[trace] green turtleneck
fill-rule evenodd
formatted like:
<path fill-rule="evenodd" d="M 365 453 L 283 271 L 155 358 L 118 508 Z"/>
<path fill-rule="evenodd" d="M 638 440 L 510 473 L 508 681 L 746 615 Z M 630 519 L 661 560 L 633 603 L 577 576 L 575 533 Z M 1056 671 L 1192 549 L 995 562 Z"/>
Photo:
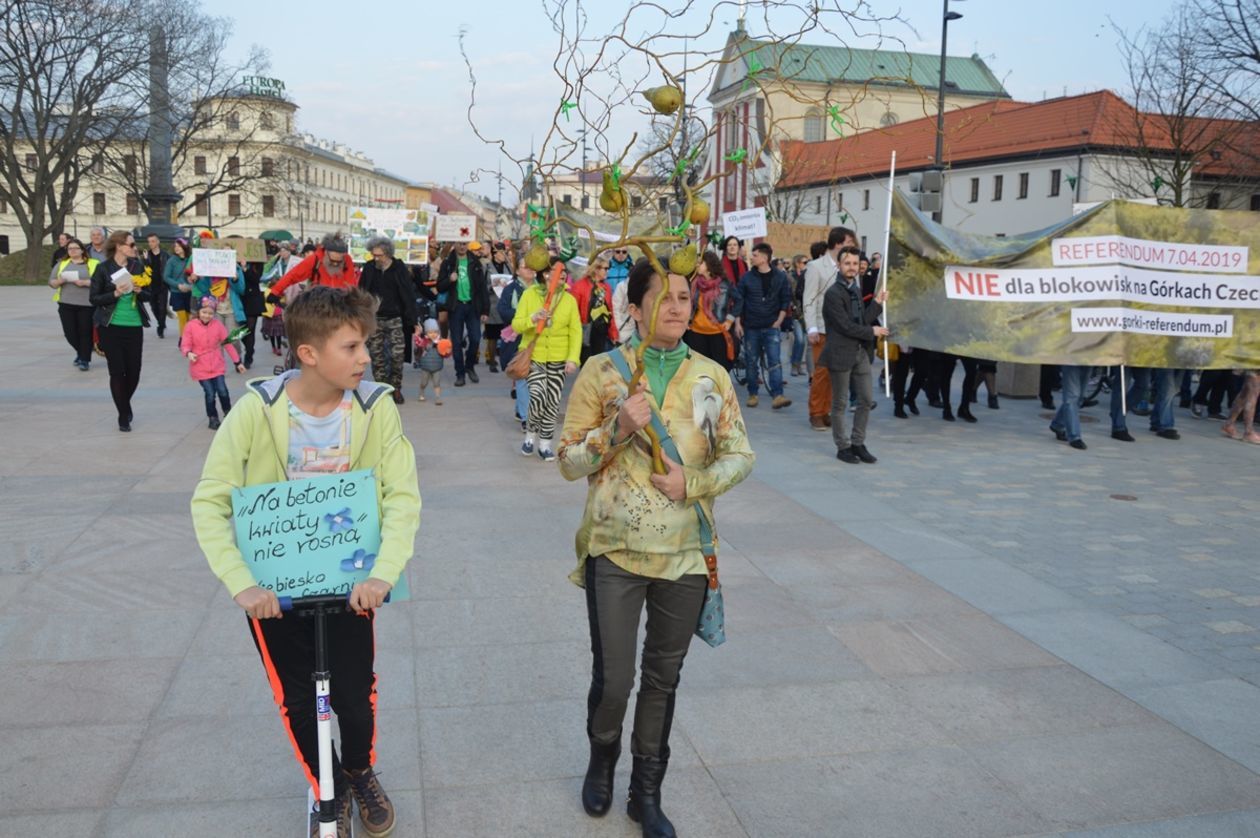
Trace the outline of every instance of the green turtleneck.
<path fill-rule="evenodd" d="M 651 392 L 656 399 L 658 407 L 662 406 L 667 387 L 688 353 L 688 346 L 681 340 L 674 349 L 659 349 L 652 347 L 647 348 L 644 356 L 645 372 Z M 641 339 L 636 335 L 631 338 L 631 345 L 637 349 Z"/>

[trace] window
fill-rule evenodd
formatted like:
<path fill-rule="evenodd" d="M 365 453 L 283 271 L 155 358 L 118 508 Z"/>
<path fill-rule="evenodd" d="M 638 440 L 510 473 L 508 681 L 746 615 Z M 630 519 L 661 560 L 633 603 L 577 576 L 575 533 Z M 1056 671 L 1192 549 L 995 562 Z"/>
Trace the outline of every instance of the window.
<path fill-rule="evenodd" d="M 837 191 L 835 197 L 835 207 L 837 211 L 843 210 L 844 206 L 844 197 L 843 192 Z"/>
<path fill-rule="evenodd" d="M 207 174 L 207 162 L 205 156 L 195 156 L 194 161 L 194 173 L 197 175 L 203 175 Z"/>
<path fill-rule="evenodd" d="M 803 138 L 807 142 L 818 142 L 824 140 L 824 124 L 821 112 L 816 108 L 811 108 L 807 112 L 804 118 Z"/>
<path fill-rule="evenodd" d="M 287 133 L 292 133 L 292 119 L 291 115 L 286 115 L 285 120 L 285 129 Z"/>
<path fill-rule="evenodd" d="M 239 216 L 241 213 L 241 205 L 240 194 L 229 194 L 228 214 L 232 216 Z"/>
<path fill-rule="evenodd" d="M 106 213 L 105 193 L 101 192 L 97 192 L 93 194 L 93 211 L 95 215 L 102 215 Z"/>
<path fill-rule="evenodd" d="M 128 193 L 125 198 L 126 204 L 126 213 L 130 215 L 134 215 L 139 213 L 138 196 L 134 193 Z"/>
<path fill-rule="evenodd" d="M 590 196 L 584 193 L 581 197 L 581 209 L 585 210 L 589 209 L 590 205 Z"/>
<path fill-rule="evenodd" d="M 864 189 L 863 192 L 863 210 L 870 210 L 870 189 Z"/>
<path fill-rule="evenodd" d="M 1254 194 L 1250 196 L 1250 211 L 1255 211 L 1260 212 L 1260 194 Z"/>
<path fill-rule="evenodd" d="M 1220 209 L 1221 199 L 1221 194 L 1217 191 L 1213 191 L 1208 194 L 1206 204 L 1206 209 Z"/>
<path fill-rule="evenodd" d="M 631 196 L 632 208 L 640 208 L 642 205 L 642 196 L 638 195 Z"/>
<path fill-rule="evenodd" d="M 567 193 L 562 196 L 562 202 L 568 206 L 572 206 L 572 194 Z"/>
<path fill-rule="evenodd" d="M 1002 196 L 1004 175 L 994 175 L 993 196 L 993 201 L 1002 201 Z"/>
<path fill-rule="evenodd" d="M 816 195 L 815 206 L 815 214 L 822 214 L 823 209 L 822 206 L 823 199 L 821 195 Z"/>
<path fill-rule="evenodd" d="M 1056 197 L 1060 195 L 1061 187 L 1061 169 L 1052 169 L 1050 173 L 1050 197 Z"/>
<path fill-rule="evenodd" d="M 194 215 L 203 216 L 208 214 L 209 206 L 208 197 L 205 193 L 201 193 L 197 197 L 194 208 Z"/>
<path fill-rule="evenodd" d="M 38 165 L 37 155 L 33 153 L 29 153 L 25 155 L 25 165 L 28 170 L 35 170 Z"/>
<path fill-rule="evenodd" d="M 1018 199 L 1025 199 L 1028 197 L 1029 177 L 1029 173 L 1020 173 L 1019 178 L 1018 195 Z"/>
<path fill-rule="evenodd" d="M 270 130 L 274 128 L 274 116 L 268 111 L 264 111 L 260 116 L 260 124 L 262 128 Z"/>
<path fill-rule="evenodd" d="M 227 113 L 226 122 L 227 128 L 230 130 L 240 130 L 240 121 L 239 114 L 235 111 Z"/>
<path fill-rule="evenodd" d="M 229 176 L 239 176 L 240 168 L 239 157 L 233 156 L 228 158 L 227 169 Z"/>
<path fill-rule="evenodd" d="M 970 192 L 969 203 L 977 203 L 979 199 L 980 183 L 980 178 L 974 177 L 970 179 Z"/>
<path fill-rule="evenodd" d="M 0 214 L 5 214 L 7 211 L 7 204 L 2 200 L 0 200 Z"/>
<path fill-rule="evenodd" d="M 861 236 L 860 246 L 862 251 L 867 251 L 867 236 Z"/>
<path fill-rule="evenodd" d="M 137 167 L 137 160 L 135 155 L 126 155 L 124 158 L 124 171 L 126 176 L 133 177 L 136 175 Z"/>
<path fill-rule="evenodd" d="M 263 177 L 273 177 L 275 173 L 274 161 L 270 158 L 264 156 L 261 161 L 261 173 Z"/>
<path fill-rule="evenodd" d="M 660 212 L 667 212 L 668 208 L 668 197 L 660 197 L 658 200 L 658 207 Z"/>
<path fill-rule="evenodd" d="M 267 194 L 262 197 L 262 212 L 264 217 L 275 217 L 275 197 Z"/>
<path fill-rule="evenodd" d="M 102 157 L 99 156 L 92 161 L 90 169 L 93 174 L 100 175 L 104 174 L 104 165 Z"/>

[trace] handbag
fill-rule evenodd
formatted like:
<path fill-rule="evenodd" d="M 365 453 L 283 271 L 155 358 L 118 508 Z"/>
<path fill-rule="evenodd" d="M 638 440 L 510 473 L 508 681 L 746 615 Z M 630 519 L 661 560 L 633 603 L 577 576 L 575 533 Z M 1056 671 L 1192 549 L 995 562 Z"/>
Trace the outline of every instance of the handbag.
<path fill-rule="evenodd" d="M 701 504 L 697 501 L 693 505 L 698 519 L 700 535 L 700 544 L 707 570 L 707 581 L 704 600 L 694 633 L 708 645 L 715 648 L 726 641 L 724 626 L 724 604 L 721 586 L 718 579 L 716 553 L 716 540 L 713 528 Z M 662 451 L 672 460 L 681 465 L 684 461 L 657 412 L 653 409 L 651 424 L 660 441 Z M 632 380 L 632 374 L 622 351 L 614 348 L 608 354 L 627 384 Z"/>
<path fill-rule="evenodd" d="M 891 342 L 884 336 L 878 336 L 876 339 L 875 352 L 876 356 L 882 359 L 887 353 L 887 359 L 890 363 L 898 361 L 900 356 L 900 349 L 898 344 Z"/>
<path fill-rule="evenodd" d="M 537 341 L 536 337 L 526 345 L 519 347 L 509 363 L 504 367 L 504 371 L 508 378 L 517 381 L 527 379 L 529 374 L 532 354 Z"/>

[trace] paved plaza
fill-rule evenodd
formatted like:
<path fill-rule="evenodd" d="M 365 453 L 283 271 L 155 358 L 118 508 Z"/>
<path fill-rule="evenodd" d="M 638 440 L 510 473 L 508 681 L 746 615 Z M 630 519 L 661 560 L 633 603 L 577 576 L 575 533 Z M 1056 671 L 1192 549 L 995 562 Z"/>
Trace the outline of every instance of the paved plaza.
<path fill-rule="evenodd" d="M 1260 569 L 1256 554 L 1260 448 L 1222 439 L 1217 424 L 1177 411 L 1181 441 L 1159 440 L 1131 415 L 1135 443 L 1112 442 L 1101 410 L 1087 410 L 1084 453 L 1055 442 L 1036 400 L 1003 400 L 1000 411 L 978 408 L 979 424 L 943 423 L 936 411 L 897 421 L 882 397 L 867 440 L 878 466 L 837 463 L 829 436 L 807 429 L 804 378 L 789 378 L 792 408 L 745 410 L 757 462 L 752 477 L 717 504 L 729 642 L 716 650 L 695 642 L 684 667 L 663 804 L 684 838 L 751 836 L 1094 836 L 1098 838 L 1260 836 Z M 132 434 L 118 434 L 102 358 L 85 374 L 72 367 L 47 288 L 0 288 L 0 806 L 0 836 L 299 836 L 306 793 L 241 613 L 209 571 L 194 539 L 187 504 L 212 435 L 171 329 L 163 342 L 149 332 Z M 399 810 L 398 836 L 637 836 L 620 806 L 598 821 L 580 809 L 589 646 L 582 593 L 567 581 L 585 486 L 563 482 L 554 465 L 522 458 L 505 377 L 482 372 L 480 385 L 446 389 L 444 406 L 415 402 L 411 370 L 403 423 L 418 452 L 424 513 L 409 576 L 414 600 L 385 606 L 378 619 L 379 771 Z M 243 377 L 228 373 L 233 397 L 244 394 Z M 268 370 L 273 358 L 263 347 L 254 370 Z"/>

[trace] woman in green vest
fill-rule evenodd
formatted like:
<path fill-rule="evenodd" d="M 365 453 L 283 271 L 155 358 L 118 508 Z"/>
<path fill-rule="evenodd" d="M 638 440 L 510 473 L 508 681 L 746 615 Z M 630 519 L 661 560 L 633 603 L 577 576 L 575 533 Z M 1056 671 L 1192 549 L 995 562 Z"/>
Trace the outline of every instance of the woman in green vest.
<path fill-rule="evenodd" d="M 89 370 L 93 346 L 92 306 L 89 293 L 91 275 L 97 265 L 97 260 L 87 258 L 83 243 L 71 237 L 64 246 L 67 255 L 53 264 L 48 283 L 54 289 L 64 336 L 75 352 L 74 363 L 76 367 L 85 372 Z"/>
<path fill-rule="evenodd" d="M 150 324 L 145 308 L 141 303 L 148 301 L 150 294 L 137 253 L 134 236 L 126 231 L 116 231 L 110 235 L 105 244 L 106 259 L 97 266 L 91 277 L 90 300 L 95 309 L 93 319 L 99 330 L 100 345 L 105 354 L 109 372 L 111 394 L 118 412 L 119 431 L 130 432 L 133 418 L 131 399 L 138 386 L 143 345 L 143 329 Z"/>

